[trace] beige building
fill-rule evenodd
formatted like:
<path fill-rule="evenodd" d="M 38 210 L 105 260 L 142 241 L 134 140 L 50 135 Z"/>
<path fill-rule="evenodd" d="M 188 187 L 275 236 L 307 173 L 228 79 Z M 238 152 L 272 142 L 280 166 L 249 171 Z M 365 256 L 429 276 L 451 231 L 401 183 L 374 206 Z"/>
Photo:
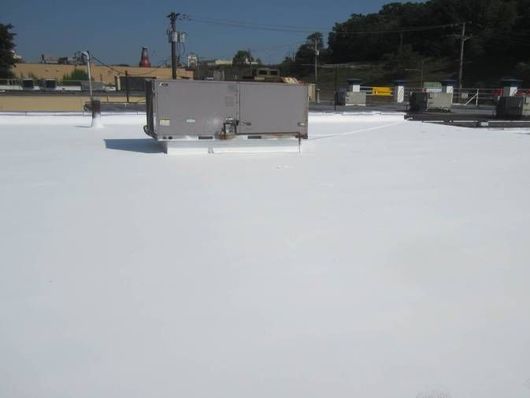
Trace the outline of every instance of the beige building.
<path fill-rule="evenodd" d="M 172 75 L 172 69 L 165 67 L 155 68 L 116 66 L 109 67 L 98 65 L 91 65 L 91 72 L 93 80 L 102 82 L 106 84 L 114 85 L 118 77 L 125 76 L 126 71 L 130 77 L 139 77 L 165 79 L 170 79 Z M 19 63 L 12 68 L 12 70 L 16 77 L 20 79 L 26 78 L 49 79 L 62 80 L 64 76 L 71 73 L 76 69 L 86 70 L 86 65 L 39 64 Z M 193 79 L 193 72 L 182 68 L 177 68 L 177 78 Z"/>
<path fill-rule="evenodd" d="M 88 92 L 72 93 L 68 95 L 61 95 L 57 93 L 43 92 L 22 95 L 16 92 L 6 92 L 0 94 L 0 112 L 5 111 L 83 111 L 85 105 L 89 100 Z M 171 79 L 172 73 L 171 68 L 152 68 L 117 66 L 108 67 L 97 65 L 91 65 L 91 73 L 94 81 L 101 82 L 107 85 L 119 85 L 120 80 L 127 73 L 129 77 L 137 79 L 130 79 L 131 84 L 144 78 Z M 86 70 L 86 65 L 42 64 L 17 63 L 12 69 L 17 79 L 29 78 L 34 79 L 52 79 L 61 81 L 65 75 L 72 73 L 75 69 Z M 126 102 L 141 103 L 145 101 L 145 95 L 139 95 L 138 90 L 133 94 L 127 97 L 122 93 L 111 93 L 97 92 L 95 96 L 104 103 L 122 103 Z M 193 72 L 182 68 L 177 68 L 177 78 L 193 79 Z"/>

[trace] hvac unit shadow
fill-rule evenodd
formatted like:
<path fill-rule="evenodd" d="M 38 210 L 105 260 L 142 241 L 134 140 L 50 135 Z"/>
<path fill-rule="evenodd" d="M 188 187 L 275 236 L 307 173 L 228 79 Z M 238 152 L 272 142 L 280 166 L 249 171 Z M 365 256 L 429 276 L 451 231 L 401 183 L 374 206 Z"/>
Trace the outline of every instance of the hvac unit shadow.
<path fill-rule="evenodd" d="M 163 151 L 161 145 L 152 139 L 148 138 L 143 138 L 139 139 L 104 139 L 106 148 L 108 149 L 142 153 L 162 153 Z"/>

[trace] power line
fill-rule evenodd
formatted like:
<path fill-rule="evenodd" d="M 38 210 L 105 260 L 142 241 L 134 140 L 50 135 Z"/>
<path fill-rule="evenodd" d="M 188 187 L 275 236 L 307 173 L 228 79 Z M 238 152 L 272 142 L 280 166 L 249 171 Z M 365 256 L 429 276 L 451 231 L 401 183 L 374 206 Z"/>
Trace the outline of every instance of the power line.
<path fill-rule="evenodd" d="M 313 32 L 316 30 L 328 30 L 328 28 L 324 28 L 304 27 L 283 25 L 265 24 L 261 24 L 243 21 L 227 20 L 216 19 L 199 17 L 190 16 L 190 21 L 200 23 L 242 28 L 258 30 L 263 30 L 283 32 L 302 33 Z"/>
<path fill-rule="evenodd" d="M 91 53 L 91 58 L 93 59 L 102 65 L 114 71 L 119 74 L 123 73 L 122 72 L 116 69 L 100 60 Z"/>
<path fill-rule="evenodd" d="M 300 40 L 298 41 L 284 44 L 280 44 L 272 46 L 262 47 L 258 47 L 250 46 L 252 50 L 255 51 L 265 51 L 281 49 L 295 46 L 299 46 L 307 43 L 307 41 L 305 40 Z M 245 46 L 248 47 L 250 47 L 249 46 Z"/>
<path fill-rule="evenodd" d="M 317 27 L 304 27 L 284 25 L 275 25 L 261 24 L 242 21 L 216 19 L 190 16 L 189 21 L 193 22 L 242 28 L 246 29 L 298 33 L 310 33 L 329 30 L 329 28 Z M 410 27 L 392 30 L 383 30 L 349 31 L 343 30 L 334 31 L 335 34 L 348 35 L 373 34 L 387 34 L 398 33 L 417 32 L 441 29 L 451 27 L 461 26 L 461 23 L 453 23 L 449 24 L 422 26 Z"/>
<path fill-rule="evenodd" d="M 91 58 L 103 66 L 109 69 L 110 69 L 119 75 L 123 75 L 125 72 L 119 70 L 110 65 L 107 64 L 96 57 L 91 53 L 90 54 Z M 160 66 L 149 68 L 150 70 L 144 73 L 143 73 L 131 75 L 128 76 L 135 77 L 139 77 L 148 75 L 153 73 L 152 69 L 158 69 L 163 67 L 161 64 Z M 126 68 L 128 67 L 123 67 Z"/>

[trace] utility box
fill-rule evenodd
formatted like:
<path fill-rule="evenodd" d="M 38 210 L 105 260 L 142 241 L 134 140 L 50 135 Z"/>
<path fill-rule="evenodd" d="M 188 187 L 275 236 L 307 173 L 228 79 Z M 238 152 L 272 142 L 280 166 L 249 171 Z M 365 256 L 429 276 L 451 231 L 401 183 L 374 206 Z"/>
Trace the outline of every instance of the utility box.
<path fill-rule="evenodd" d="M 434 92 L 413 92 L 410 96 L 409 101 L 410 111 L 419 113 L 429 111 L 450 111 L 452 106 L 453 95 L 448 93 Z"/>
<path fill-rule="evenodd" d="M 499 99 L 496 110 L 496 119 L 520 119 L 524 117 L 530 117 L 530 97 L 524 96 L 516 97 L 518 96 L 504 96 Z"/>
<path fill-rule="evenodd" d="M 293 138 L 297 140 L 308 137 L 308 86 L 278 83 L 240 82 L 186 80 L 146 80 L 146 100 L 147 124 L 143 130 L 158 141 L 170 142 L 174 141 L 213 140 L 229 141 L 234 138 L 239 138 L 256 140 L 271 138 Z"/>
<path fill-rule="evenodd" d="M 447 111 L 446 112 L 450 111 L 452 107 L 453 95 L 448 93 L 438 92 L 432 92 L 428 93 L 427 110 Z"/>
<path fill-rule="evenodd" d="M 57 90 L 57 81 L 53 79 L 45 79 L 40 82 L 40 86 L 42 90 L 50 91 L 54 91 Z"/>
<path fill-rule="evenodd" d="M 336 99 L 337 105 L 344 106 L 366 106 L 366 92 L 359 91 L 359 92 L 348 91 L 344 89 L 340 89 L 336 94 Z"/>
<path fill-rule="evenodd" d="M 348 84 L 348 88 L 346 89 L 339 90 L 336 94 L 337 97 L 336 100 L 337 105 L 350 106 L 366 106 L 366 92 L 361 91 L 361 79 L 355 79 L 351 78 L 347 80 Z"/>
<path fill-rule="evenodd" d="M 97 91 L 105 91 L 105 84 L 102 82 L 95 82 L 93 81 L 91 85 L 92 85 L 92 91 L 96 92 Z M 80 81 L 81 89 L 83 91 L 89 91 L 90 89 L 90 82 L 88 81 Z"/>
<path fill-rule="evenodd" d="M 348 91 L 345 96 L 345 105 L 348 106 L 365 106 L 366 104 L 366 92 L 358 91 L 360 92 Z"/>
<path fill-rule="evenodd" d="M 409 103 L 409 111 L 414 112 L 418 113 L 427 111 L 427 106 L 428 94 L 424 92 L 414 92 L 410 94 Z"/>
<path fill-rule="evenodd" d="M 22 82 L 22 89 L 25 90 L 33 90 L 35 89 L 35 85 L 33 79 L 23 79 Z"/>
<path fill-rule="evenodd" d="M 528 96 L 523 96 L 525 97 L 521 97 L 524 99 L 523 104 L 522 116 L 525 117 L 530 117 L 530 97 Z"/>

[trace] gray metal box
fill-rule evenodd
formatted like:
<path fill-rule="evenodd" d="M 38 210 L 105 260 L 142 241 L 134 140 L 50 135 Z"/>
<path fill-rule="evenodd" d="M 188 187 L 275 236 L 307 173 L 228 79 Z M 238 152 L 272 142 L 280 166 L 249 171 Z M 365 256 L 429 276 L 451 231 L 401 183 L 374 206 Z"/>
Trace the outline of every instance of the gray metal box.
<path fill-rule="evenodd" d="M 228 132 L 233 135 L 260 136 L 287 136 L 301 138 L 307 137 L 308 108 L 308 90 L 306 85 L 294 85 L 279 83 L 213 81 L 188 80 L 147 80 L 146 85 L 146 98 L 147 120 L 146 133 L 159 141 L 168 141 L 180 139 L 211 139 L 220 138 Z"/>
<path fill-rule="evenodd" d="M 530 96 L 526 96 L 522 98 L 524 98 L 523 107 L 523 112 L 522 112 L 524 117 L 529 117 L 530 115 Z"/>
<path fill-rule="evenodd" d="M 452 107 L 453 94 L 449 93 L 427 92 L 412 92 L 409 98 L 410 111 L 413 112 L 440 111 L 450 111 Z"/>
<path fill-rule="evenodd" d="M 366 92 L 354 92 L 350 91 L 346 93 L 345 104 L 347 106 L 365 106 L 366 104 Z"/>
<path fill-rule="evenodd" d="M 427 110 L 435 110 L 450 111 L 452 107 L 453 98 L 453 94 L 449 93 L 428 92 L 427 106 Z"/>
<path fill-rule="evenodd" d="M 526 117 L 530 116 L 530 97 L 526 96 L 504 96 L 499 99 L 496 110 L 496 114 L 497 118 L 502 119 L 517 119 L 522 117 Z"/>
<path fill-rule="evenodd" d="M 427 110 L 428 94 L 424 92 L 412 92 L 409 97 L 409 108 L 411 112 L 418 112 L 416 113 L 426 112 Z"/>
<path fill-rule="evenodd" d="M 346 106 L 366 106 L 366 92 L 356 92 L 348 91 L 343 89 L 336 92 L 337 100 L 337 105 Z"/>

